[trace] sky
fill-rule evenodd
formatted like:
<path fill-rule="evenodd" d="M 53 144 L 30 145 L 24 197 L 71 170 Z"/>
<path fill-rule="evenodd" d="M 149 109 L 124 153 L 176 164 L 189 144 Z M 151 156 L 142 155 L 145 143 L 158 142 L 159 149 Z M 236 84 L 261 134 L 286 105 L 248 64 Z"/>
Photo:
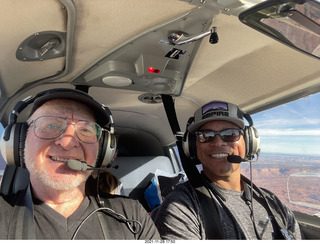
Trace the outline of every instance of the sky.
<path fill-rule="evenodd" d="M 313 95 L 274 108 L 269 110 L 252 115 L 254 126 L 258 131 L 260 136 L 260 142 L 261 152 L 276 153 L 314 155 L 320 155 L 320 93 Z"/>
<path fill-rule="evenodd" d="M 320 93 L 313 95 L 274 108 L 269 110 L 252 115 L 254 126 L 257 129 L 260 136 L 260 144 L 261 152 L 272 153 L 294 154 L 315 155 L 320 155 Z M 0 133 L 2 134 L 3 129 L 0 124 Z"/>

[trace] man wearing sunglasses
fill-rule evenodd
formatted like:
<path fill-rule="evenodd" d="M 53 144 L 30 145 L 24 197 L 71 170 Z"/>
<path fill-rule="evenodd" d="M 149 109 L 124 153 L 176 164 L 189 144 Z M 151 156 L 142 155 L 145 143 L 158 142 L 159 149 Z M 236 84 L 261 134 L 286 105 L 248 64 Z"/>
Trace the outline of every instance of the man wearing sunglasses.
<path fill-rule="evenodd" d="M 175 187 L 172 193 L 165 198 L 162 204 L 156 212 L 151 214 L 163 239 L 262 239 L 266 240 L 275 239 L 301 239 L 300 230 L 292 212 L 272 193 L 264 189 L 260 189 L 240 173 L 240 162 L 253 159 L 254 154 L 259 153 L 257 132 L 252 125 L 251 116 L 244 114 L 235 104 L 219 101 L 212 101 L 196 110 L 194 116 L 189 119 L 183 141 L 183 148 L 186 156 L 193 160 L 186 162 L 192 164 L 201 163 L 203 169 L 198 179 L 200 184 L 195 184 L 189 181 Z M 249 121 L 250 126 L 245 126 L 244 117 Z"/>
<path fill-rule="evenodd" d="M 16 105 L 18 113 L 30 104 L 34 105 L 29 119 L 24 123 L 16 123 L 11 121 L 5 131 L 1 146 L 2 152 L 16 150 L 21 156 L 18 161 L 12 164 L 11 159 L 7 157 L 7 168 L 15 165 L 23 170 L 27 169 L 30 175 L 30 185 L 13 194 L 1 195 L 0 200 L 0 239 L 134 239 L 160 239 L 159 233 L 148 214 L 138 201 L 119 196 L 104 194 L 98 190 L 99 180 L 91 176 L 93 171 L 87 168 L 93 168 L 106 171 L 114 156 L 116 147 L 112 117 L 109 110 L 86 93 L 71 89 L 55 89 L 42 92 L 33 98 L 28 98 Z M 10 148 L 10 140 L 21 141 L 26 147 L 16 148 Z M 11 133 L 20 125 L 23 129 L 18 133 Z M 16 115 L 15 108 L 12 115 Z M 20 138 L 14 138 L 19 134 Z M 11 140 L 7 139 L 8 134 Z M 7 180 L 1 183 L 6 184 Z M 14 179 L 18 181 L 22 179 Z"/>

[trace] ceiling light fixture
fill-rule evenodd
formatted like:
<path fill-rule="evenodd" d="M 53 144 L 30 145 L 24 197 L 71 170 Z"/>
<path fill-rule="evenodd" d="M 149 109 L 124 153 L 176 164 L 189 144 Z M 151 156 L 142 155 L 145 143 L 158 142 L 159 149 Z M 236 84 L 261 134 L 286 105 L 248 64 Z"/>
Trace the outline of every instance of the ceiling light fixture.
<path fill-rule="evenodd" d="M 108 77 L 103 77 L 102 80 L 104 84 L 109 85 L 115 87 L 123 87 L 131 85 L 133 83 L 132 80 L 126 77 L 120 76 L 106 76 Z"/>

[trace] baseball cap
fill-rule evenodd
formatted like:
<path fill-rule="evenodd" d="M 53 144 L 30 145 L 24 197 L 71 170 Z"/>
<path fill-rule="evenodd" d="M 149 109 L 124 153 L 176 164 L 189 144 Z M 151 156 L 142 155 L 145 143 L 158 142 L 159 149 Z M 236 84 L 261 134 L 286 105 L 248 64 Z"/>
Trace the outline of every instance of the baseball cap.
<path fill-rule="evenodd" d="M 210 121 L 219 120 L 223 120 L 231 122 L 237 125 L 244 130 L 245 126 L 243 118 L 243 112 L 235 105 L 231 103 L 220 101 L 212 101 L 204 105 L 194 112 L 194 123 L 191 123 L 187 128 L 187 130 L 191 133 L 195 133 L 201 126 Z"/>
<path fill-rule="evenodd" d="M 104 126 L 108 124 L 110 119 L 109 120 L 109 115 L 103 106 L 103 105 L 94 100 L 91 96 L 84 92 L 79 90 L 64 88 L 58 88 L 56 89 L 52 89 L 43 91 L 39 93 L 34 97 L 34 101 L 32 110 L 29 117 L 40 107 L 45 103 L 51 100 L 58 99 L 69 99 L 77 101 L 82 103 L 86 105 L 93 111 L 96 118 L 97 122 L 100 126 Z"/>

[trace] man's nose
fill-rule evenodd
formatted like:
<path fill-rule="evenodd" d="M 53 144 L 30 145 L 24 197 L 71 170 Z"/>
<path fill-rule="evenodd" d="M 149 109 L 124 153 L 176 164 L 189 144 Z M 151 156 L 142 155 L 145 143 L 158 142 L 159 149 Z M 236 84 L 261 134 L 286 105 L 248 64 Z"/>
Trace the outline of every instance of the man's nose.
<path fill-rule="evenodd" d="M 64 131 L 56 140 L 56 144 L 60 145 L 64 148 L 66 149 L 75 147 L 79 147 L 80 143 L 75 131 L 75 127 L 73 124 L 69 124 Z"/>
<path fill-rule="evenodd" d="M 208 143 L 212 146 L 215 146 L 224 145 L 227 143 L 221 139 L 223 138 L 220 137 L 220 135 L 215 135 L 212 141 Z"/>

